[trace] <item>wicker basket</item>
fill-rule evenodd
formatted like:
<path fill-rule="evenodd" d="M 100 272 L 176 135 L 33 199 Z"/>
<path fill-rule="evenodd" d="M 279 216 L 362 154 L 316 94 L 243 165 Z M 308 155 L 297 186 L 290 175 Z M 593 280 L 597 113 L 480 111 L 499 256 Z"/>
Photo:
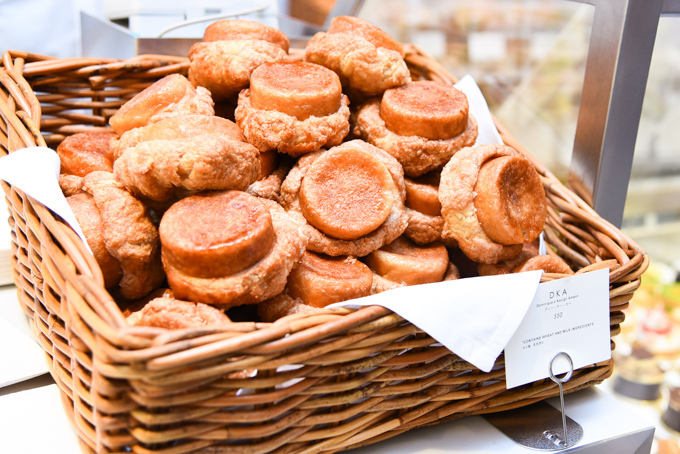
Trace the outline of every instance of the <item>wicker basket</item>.
<path fill-rule="evenodd" d="M 291 316 L 272 324 L 245 322 L 219 329 L 163 330 L 127 326 L 119 308 L 104 288 L 100 268 L 71 229 L 45 207 L 17 189 L 3 182 L 13 231 L 14 275 L 20 302 L 49 360 L 50 371 L 61 390 L 63 405 L 86 451 L 152 453 L 216 452 L 239 453 L 333 452 L 374 443 L 411 429 L 474 414 L 496 412 L 526 405 L 558 394 L 557 386 L 548 379 L 507 391 L 503 354 L 489 373 L 482 372 L 443 347 L 410 323 L 382 307 L 326 311 L 319 314 Z M 6 52 L 0 70 L 0 145 L 3 155 L 24 147 L 39 145 L 55 146 L 67 135 L 94 128 L 107 130 L 108 119 L 125 101 L 165 74 L 187 72 L 187 59 L 145 55 L 128 61 L 85 59 L 58 59 L 18 52 Z M 555 252 L 568 259 L 581 273 L 602 268 L 610 269 L 611 336 L 618 334 L 626 308 L 648 264 L 648 256 L 631 240 L 599 216 L 497 125 L 505 142 L 527 155 L 538 168 L 550 203 L 545 237 Z M 415 46 L 408 46 L 406 59 L 414 77 L 452 82 L 452 76 Z M 571 391 L 597 384 L 611 375 L 612 361 L 576 370 L 564 390 Z M 556 275 L 544 275 L 544 280 L 555 279 Z"/>

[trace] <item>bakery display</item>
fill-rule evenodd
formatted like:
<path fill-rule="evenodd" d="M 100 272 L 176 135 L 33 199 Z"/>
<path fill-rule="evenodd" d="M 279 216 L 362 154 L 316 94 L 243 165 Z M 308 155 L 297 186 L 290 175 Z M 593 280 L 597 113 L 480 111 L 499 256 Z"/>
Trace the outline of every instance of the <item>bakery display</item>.
<path fill-rule="evenodd" d="M 333 17 L 327 32 L 320 32 L 312 37 L 305 49 L 305 61 L 315 63 L 326 67 L 338 74 L 343 86 L 364 96 L 373 96 L 382 94 L 385 90 L 403 85 L 411 81 L 410 73 L 403 58 L 404 54 L 402 46 L 386 33 L 372 24 L 359 18 L 348 16 Z"/>
<path fill-rule="evenodd" d="M 215 101 L 229 100 L 243 89 L 248 87 L 251 74 L 257 67 L 266 62 L 287 60 L 289 42 L 285 35 L 272 27 L 257 22 L 244 20 L 225 20 L 213 23 L 205 30 L 203 42 L 192 45 L 189 53 L 190 65 L 188 78 L 196 86 L 205 87 L 211 94 Z"/>
<path fill-rule="evenodd" d="M 557 394 L 556 384 L 546 380 L 509 390 L 503 388 L 505 363 L 501 357 L 488 374 L 447 349 L 420 327 L 383 307 L 317 309 L 290 295 L 291 274 L 306 253 L 363 263 L 367 256 L 406 235 L 408 219 L 403 165 L 383 149 L 348 134 L 340 145 L 326 146 L 298 158 L 274 149 L 263 155 L 256 149 L 260 169 L 245 190 L 193 190 L 177 187 L 160 203 L 124 189 L 146 207 L 151 225 L 165 224 L 174 208 L 212 193 L 233 191 L 249 195 L 245 207 L 267 206 L 276 238 L 271 245 L 271 230 L 246 229 L 258 236 L 257 260 L 242 251 L 251 274 L 222 258 L 221 249 L 195 251 L 178 239 L 204 234 L 198 246 L 229 232 L 240 215 L 208 214 L 201 208 L 197 216 L 180 215 L 172 222 L 179 242 L 160 243 L 161 254 L 177 255 L 156 290 L 140 299 L 127 300 L 116 287 L 106 290 L 96 262 L 69 227 L 48 210 L 10 185 L 4 185 L 13 219 L 16 280 L 22 287 L 22 303 L 52 361 L 67 411 L 73 410 L 76 430 L 85 447 L 115 451 L 235 451 L 292 452 L 317 448 L 338 451 L 377 441 L 401 431 L 465 413 L 491 412 Z M 78 105 L 93 105 L 92 115 L 60 115 L 61 100 L 48 109 L 40 131 L 14 131 L 30 118 L 36 126 L 39 108 L 11 120 L 2 141 L 7 152 L 41 139 L 54 146 L 67 135 L 85 128 L 63 123 L 76 120 L 100 129 L 118 105 L 167 73 L 185 73 L 191 63 L 183 58 L 143 57 L 127 62 L 45 62 L 31 53 L 6 57 L 4 64 L 16 62 L 38 91 L 41 107 L 63 97 L 79 98 Z M 613 227 L 604 230 L 604 223 L 542 167 L 537 165 L 550 205 L 544 237 L 551 253 L 565 257 L 574 271 L 608 267 L 611 273 L 611 332 L 614 336 L 622 319 L 620 310 L 636 287 L 646 263 L 644 253 Z M 160 291 L 172 285 L 173 298 L 195 305 L 204 304 L 226 314 L 232 323 L 163 328 L 131 325 L 125 310 L 137 312 Z M 408 294 L 410 309 L 421 310 L 420 294 L 459 286 L 436 283 L 386 290 L 387 285 L 404 286 L 374 273 L 370 291 L 385 290 L 377 299 L 390 300 Z M 463 254 L 450 238 L 440 238 L 449 259 L 442 279 L 476 277 L 478 264 Z M 405 45 L 405 60 L 415 79 L 453 79 L 415 46 Z M 564 387 L 565 393 L 595 383 L 611 375 L 611 361 L 580 367 Z M 284 220 L 290 234 L 282 239 L 297 245 L 284 254 L 278 252 L 277 216 Z M 21 93 L 32 98 L 27 104 L 20 99 L 2 114 L 37 104 L 31 93 L 22 87 L 9 93 L 10 100 Z M 211 135 L 186 132 L 189 137 L 140 141 L 121 152 L 155 143 L 188 140 Z M 278 300 L 284 312 L 271 318 L 258 311 L 261 303 Z M 190 113 L 154 118 L 139 129 L 177 117 L 171 130 L 180 129 Z M 355 148 L 346 155 L 312 164 L 339 147 Z M 306 247 L 307 236 L 313 236 L 311 243 L 332 246 L 335 256 Z M 83 192 L 83 177 L 68 176 L 71 190 Z M 153 164 L 162 163 L 164 146 L 155 147 Z M 351 100 L 359 100 L 359 93 L 344 85 L 342 91 Z M 228 204 L 224 199 L 209 211 L 222 211 Z M 67 79 L 69 91 L 52 92 Z M 165 183 L 159 179 L 149 182 L 149 191 Z M 352 207 L 353 216 L 344 218 L 342 206 Z M 225 276 L 213 275 L 220 268 L 236 272 Z M 185 178 L 187 167 L 180 165 L 176 177 Z M 413 211 L 428 209 L 412 199 Z M 515 143 L 499 126 L 504 141 Z M 436 184 L 438 197 L 447 188 Z M 355 115 L 359 102 L 349 102 Z M 298 49 L 289 58 L 303 58 Z M 140 230 L 132 221 L 125 228 Z M 407 421 L 403 415 L 418 415 Z"/>
<path fill-rule="evenodd" d="M 443 237 L 457 240 L 461 250 L 470 258 L 481 263 L 494 263 L 515 257 L 522 251 L 522 244 L 534 241 L 543 229 L 546 218 L 546 198 L 540 178 L 532 164 L 509 146 L 488 144 L 463 149 L 454 155 L 442 170 L 439 194 L 444 222 Z"/>
<path fill-rule="evenodd" d="M 276 150 L 297 157 L 318 150 L 323 146 L 330 147 L 340 144 L 349 131 L 349 100 L 342 90 L 339 79 L 335 73 L 321 66 L 310 63 L 296 61 L 288 62 L 265 63 L 254 70 L 251 77 L 250 88 L 242 90 L 239 94 L 235 117 L 248 141 L 261 151 Z"/>
<path fill-rule="evenodd" d="M 446 83 L 433 81 L 418 81 L 387 90 L 381 98 L 374 98 L 359 107 L 356 117 L 355 135 L 387 151 L 398 160 L 403 167 L 406 176 L 417 177 L 431 171 L 441 169 L 458 150 L 474 144 L 477 137 L 477 122 L 469 112 L 467 98 L 461 91 Z"/>

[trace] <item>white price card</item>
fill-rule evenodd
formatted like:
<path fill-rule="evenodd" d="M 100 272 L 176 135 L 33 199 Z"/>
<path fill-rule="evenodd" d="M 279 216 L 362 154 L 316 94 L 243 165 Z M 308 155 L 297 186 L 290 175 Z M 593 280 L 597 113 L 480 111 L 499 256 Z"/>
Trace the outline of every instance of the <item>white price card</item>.
<path fill-rule="evenodd" d="M 508 389 L 549 377 L 551 361 L 557 353 L 563 352 L 571 356 L 574 370 L 611 358 L 609 301 L 609 269 L 603 269 L 540 284 L 533 300 L 523 320 L 505 348 L 505 358 L 506 380 Z M 558 376 L 569 371 L 569 363 L 563 354 L 554 361 L 552 372 Z"/>

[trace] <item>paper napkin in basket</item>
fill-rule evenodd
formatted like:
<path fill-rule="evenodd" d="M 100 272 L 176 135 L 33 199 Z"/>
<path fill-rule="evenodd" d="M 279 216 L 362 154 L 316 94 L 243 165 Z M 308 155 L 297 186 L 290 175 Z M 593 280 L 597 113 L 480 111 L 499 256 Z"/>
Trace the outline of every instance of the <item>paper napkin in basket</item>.
<path fill-rule="evenodd" d="M 334 304 L 326 307 L 358 307 L 376 305 L 386 307 L 417 326 L 454 353 L 485 372 L 490 372 L 495 361 L 517 329 L 530 305 L 538 286 L 543 271 L 532 271 L 523 273 L 471 278 L 395 288 L 378 294 Z"/>

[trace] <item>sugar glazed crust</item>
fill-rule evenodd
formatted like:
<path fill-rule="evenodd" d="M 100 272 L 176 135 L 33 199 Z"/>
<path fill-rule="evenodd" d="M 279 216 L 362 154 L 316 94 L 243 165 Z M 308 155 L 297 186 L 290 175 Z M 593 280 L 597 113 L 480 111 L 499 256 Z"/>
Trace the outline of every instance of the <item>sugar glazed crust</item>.
<path fill-rule="evenodd" d="M 328 150 L 322 150 L 302 157 L 288 174 L 282 186 L 280 200 L 281 204 L 309 238 L 308 250 L 334 256 L 346 255 L 358 257 L 364 256 L 397 238 L 407 227 L 407 217 L 404 207 L 405 191 L 402 169 L 398 162 L 387 153 L 360 140 L 354 140 Z M 330 162 L 342 153 L 351 153 L 353 149 L 361 153 L 369 154 L 379 161 L 379 166 L 384 166 L 390 177 L 391 188 L 383 188 L 384 197 L 390 199 L 389 211 L 382 212 L 385 220 L 369 232 L 354 238 L 341 239 L 327 234 L 310 223 L 303 212 L 303 207 L 300 201 L 300 192 L 306 175 L 318 160 Z M 353 173 L 358 168 L 336 168 L 335 178 L 329 179 L 341 185 L 346 184 L 350 186 L 356 177 Z M 337 216 L 345 215 L 339 207 L 340 200 L 329 186 L 327 198 L 330 204 L 329 211 L 334 211 Z M 343 191 L 347 198 L 344 202 L 351 214 L 353 208 L 352 197 L 358 197 L 358 191 Z M 357 203 L 362 204 L 360 196 Z"/>

